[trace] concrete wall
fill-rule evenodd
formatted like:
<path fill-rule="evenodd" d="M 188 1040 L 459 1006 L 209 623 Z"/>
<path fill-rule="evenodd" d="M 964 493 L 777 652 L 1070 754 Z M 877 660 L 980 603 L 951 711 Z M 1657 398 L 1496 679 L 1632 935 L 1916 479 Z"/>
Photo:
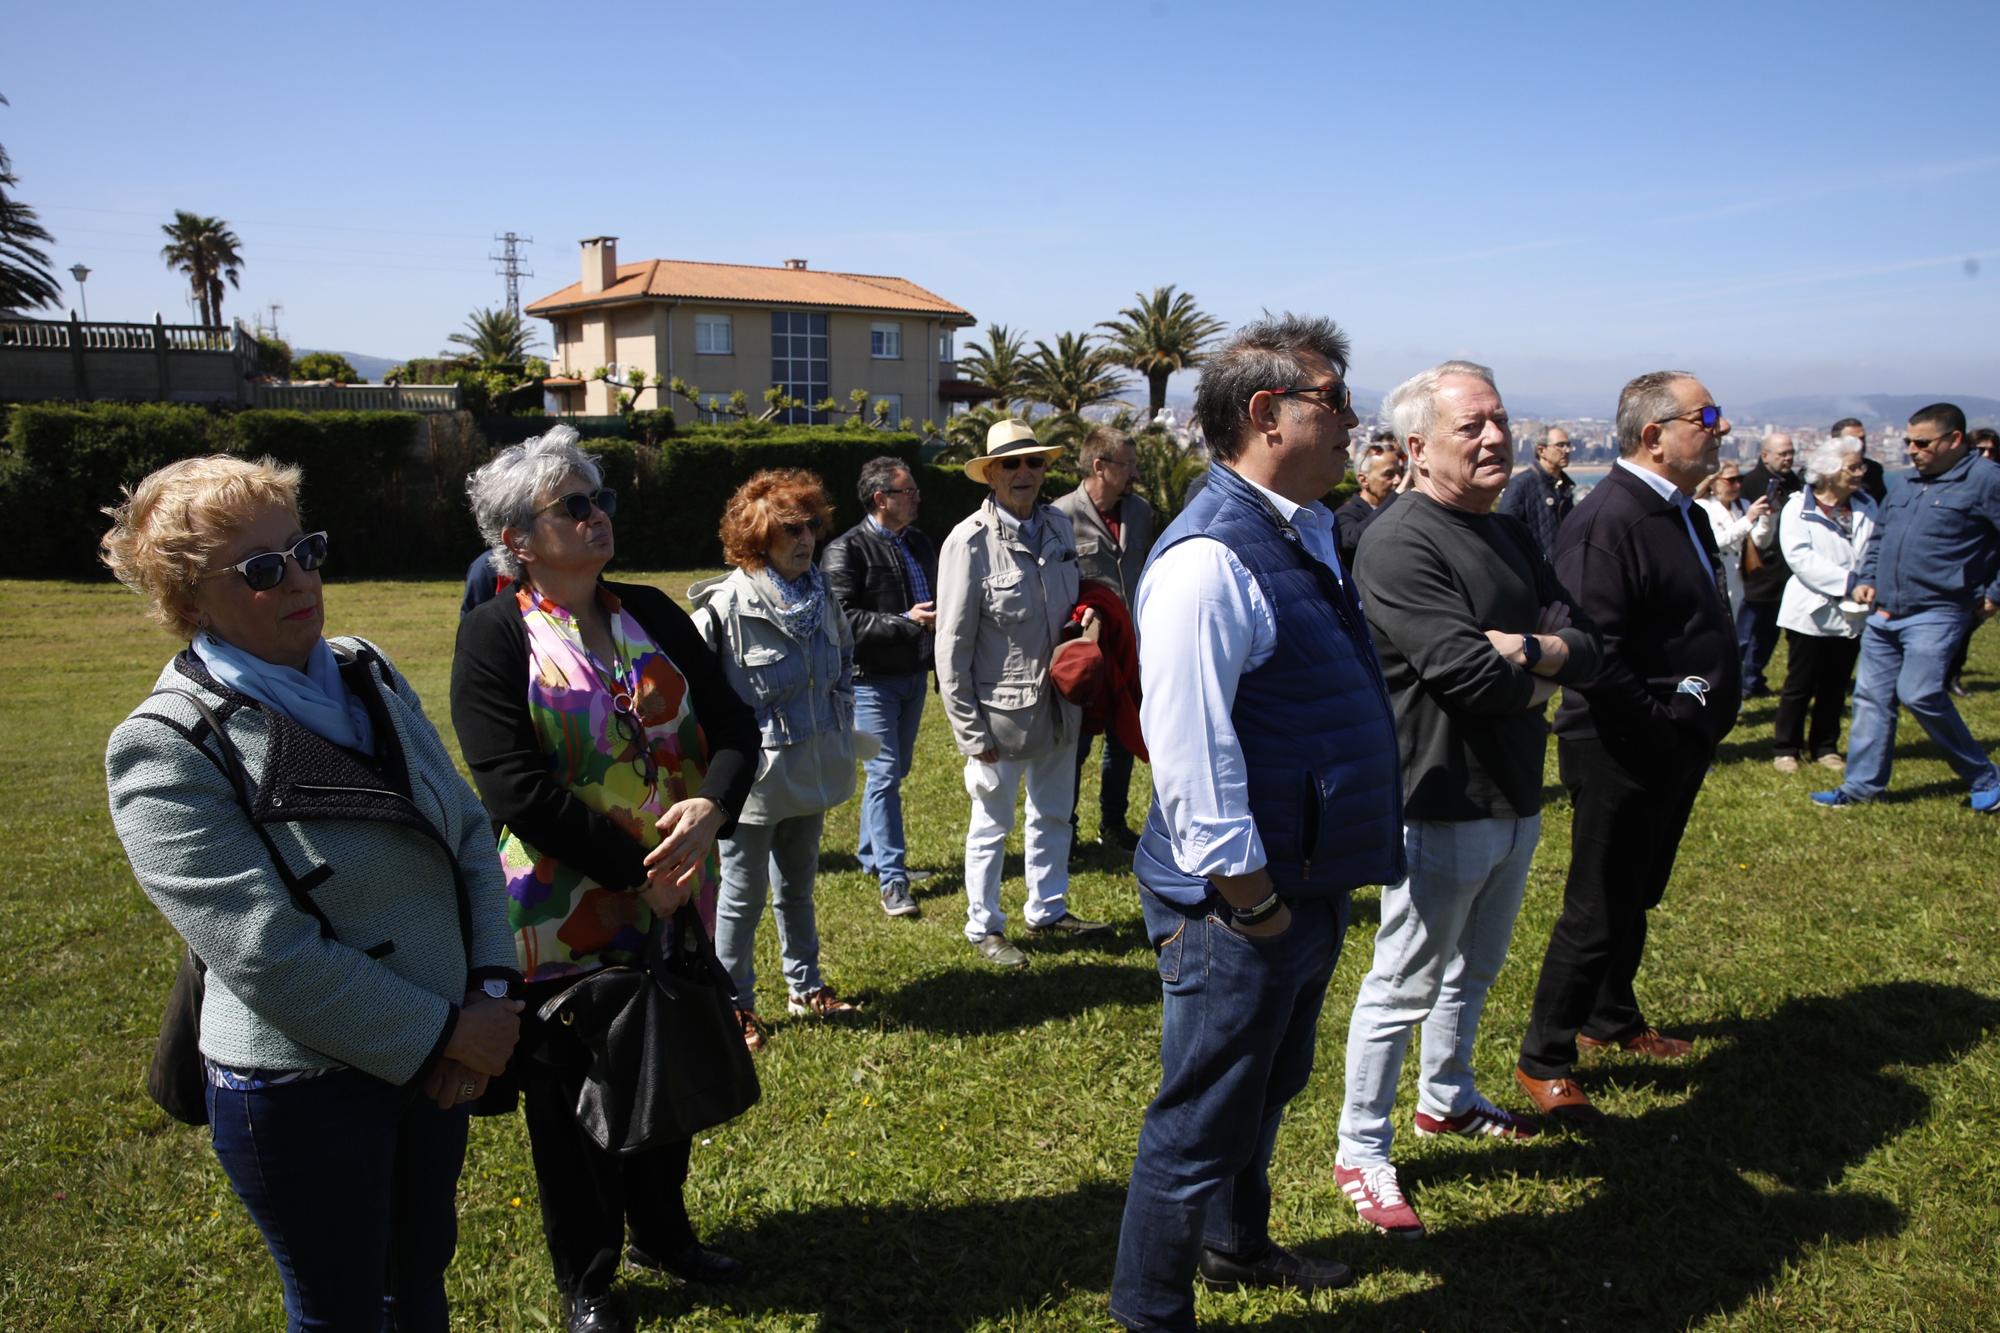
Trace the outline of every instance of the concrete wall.
<path fill-rule="evenodd" d="M 167 325 L 156 319 L 153 324 L 97 323 L 9 319 L 0 323 L 0 399 L 22 401 L 57 400 L 154 401 L 247 403 L 249 358 L 241 335 L 230 329 Z"/>

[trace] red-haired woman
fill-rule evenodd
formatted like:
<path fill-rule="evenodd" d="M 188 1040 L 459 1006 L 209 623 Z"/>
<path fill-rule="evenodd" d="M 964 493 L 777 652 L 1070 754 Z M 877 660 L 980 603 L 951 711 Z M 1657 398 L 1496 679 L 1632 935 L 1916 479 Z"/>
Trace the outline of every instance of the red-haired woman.
<path fill-rule="evenodd" d="M 819 539 L 831 529 L 831 506 L 819 477 L 804 470 L 764 470 L 743 483 L 727 504 L 719 533 L 731 574 L 698 583 L 688 590 L 704 637 L 720 658 L 728 681 L 757 714 L 762 748 L 758 777 L 731 836 L 721 841 L 721 886 L 716 909 L 716 951 L 733 979 L 746 1045 L 761 1049 L 767 1032 L 755 1012 L 754 937 L 768 891 L 775 916 L 791 1015 L 816 1018 L 854 1010 L 821 977 L 813 893 L 824 815 L 855 791 L 854 704 L 851 631 L 812 559 Z"/>

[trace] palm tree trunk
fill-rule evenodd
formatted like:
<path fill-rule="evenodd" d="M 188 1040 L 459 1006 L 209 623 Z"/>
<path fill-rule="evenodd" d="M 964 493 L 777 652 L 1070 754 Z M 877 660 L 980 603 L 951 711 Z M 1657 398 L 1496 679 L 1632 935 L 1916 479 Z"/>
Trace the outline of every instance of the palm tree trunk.
<path fill-rule="evenodd" d="M 1168 381 L 1171 371 L 1166 368 L 1156 368 L 1148 372 L 1149 394 L 1149 410 L 1146 425 L 1157 419 L 1161 411 L 1165 408 Z"/>

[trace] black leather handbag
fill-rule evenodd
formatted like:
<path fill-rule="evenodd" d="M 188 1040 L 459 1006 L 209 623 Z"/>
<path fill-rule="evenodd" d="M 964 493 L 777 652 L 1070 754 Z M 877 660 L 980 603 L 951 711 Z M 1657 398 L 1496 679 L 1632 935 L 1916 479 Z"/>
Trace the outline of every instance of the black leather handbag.
<path fill-rule="evenodd" d="M 575 1110 L 579 1125 L 600 1148 L 617 1155 L 638 1154 L 686 1138 L 736 1117 L 759 1100 L 761 1089 L 734 1010 L 732 984 L 692 906 L 683 906 L 667 925 L 655 921 L 639 966 L 613 966 L 591 973 L 544 1004 L 536 1015 L 543 1022 L 562 1026 L 587 1055 L 588 1063 Z"/>
<path fill-rule="evenodd" d="M 146 1077 L 146 1090 L 153 1101 L 172 1118 L 188 1125 L 207 1125 L 206 1080 L 199 1047 L 201 1009 L 205 992 L 205 968 L 191 949 L 184 949 L 179 970 L 163 1010 L 159 1034 Z"/>

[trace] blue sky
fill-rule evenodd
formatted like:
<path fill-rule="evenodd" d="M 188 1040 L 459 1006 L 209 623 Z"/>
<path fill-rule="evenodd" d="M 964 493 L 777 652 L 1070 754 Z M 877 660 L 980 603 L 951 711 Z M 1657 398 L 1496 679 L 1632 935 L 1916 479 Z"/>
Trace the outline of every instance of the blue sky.
<path fill-rule="evenodd" d="M 989 6 L 352 4 L 333 9 L 241 4 L 12 6 L 0 55 L 0 142 L 57 242 L 56 267 L 86 262 L 96 318 L 185 317 L 184 285 L 158 261 L 159 227 L 177 207 L 227 218 L 247 260 L 231 314 L 278 301 L 293 342 L 391 356 L 434 354 L 474 307 L 502 303 L 491 236 L 507 229 L 535 236 L 524 300 L 574 280 L 579 237 L 616 233 L 622 258 L 675 257 L 896 273 L 932 287 L 980 317 L 1047 337 L 1109 317 L 1137 291 L 1175 282 L 1231 322 L 1283 307 L 1332 314 L 1355 336 L 1355 382 L 1380 389 L 1448 354 L 1492 363 L 1504 391 L 1609 402 L 1629 375 L 1671 363 L 1701 372 L 1722 401 L 1805 391 L 2000 393 L 2000 124 L 1994 110 L 2000 5 L 1313 5 L 1137 3 Z"/>

